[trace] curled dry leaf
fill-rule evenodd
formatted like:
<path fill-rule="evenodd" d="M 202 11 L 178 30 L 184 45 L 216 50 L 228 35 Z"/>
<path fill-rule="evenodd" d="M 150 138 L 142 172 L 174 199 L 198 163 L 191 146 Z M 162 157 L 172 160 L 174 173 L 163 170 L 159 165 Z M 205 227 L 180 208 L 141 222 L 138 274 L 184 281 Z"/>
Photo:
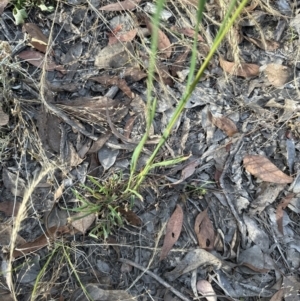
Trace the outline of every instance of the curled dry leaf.
<path fill-rule="evenodd" d="M 183 221 L 183 211 L 180 205 L 177 205 L 177 206 L 174 212 L 170 218 L 167 224 L 166 229 L 166 234 L 165 236 L 163 245 L 161 250 L 160 259 L 161 260 L 165 259 L 169 252 L 172 248 L 175 243 L 178 239 L 180 235 L 182 227 Z"/>
<path fill-rule="evenodd" d="M 279 203 L 276 209 L 276 219 L 278 227 L 279 232 L 283 235 L 283 216 L 285 208 L 289 205 L 290 201 L 293 199 L 294 195 L 293 193 L 290 193 Z"/>
<path fill-rule="evenodd" d="M 259 75 L 259 67 L 257 64 L 245 63 L 241 63 L 241 65 L 237 67 L 235 63 L 227 61 L 221 58 L 219 58 L 220 65 L 223 70 L 228 73 L 232 75 L 238 76 L 246 78 L 250 77 L 254 77 Z"/>
<path fill-rule="evenodd" d="M 9 121 L 9 116 L 5 113 L 3 111 L 1 107 L 0 108 L 0 126 L 5 126 Z"/>
<path fill-rule="evenodd" d="M 43 234 L 33 241 L 24 243 L 14 250 L 13 255 L 14 258 L 17 258 L 38 250 L 41 249 L 49 244 L 49 236 L 51 237 L 55 237 L 57 233 L 58 234 L 66 234 L 70 232 L 69 228 L 66 226 L 56 227 L 58 226 L 54 226 L 49 229 L 48 228 L 47 235 Z"/>
<path fill-rule="evenodd" d="M 99 10 L 110 11 L 119 11 L 130 10 L 134 10 L 138 5 L 140 1 L 141 0 L 126 0 L 124 1 L 120 1 L 116 3 L 109 4 L 105 6 L 100 7 Z"/>
<path fill-rule="evenodd" d="M 45 57 L 45 55 L 40 52 L 33 50 L 25 50 L 18 54 L 18 55 L 21 59 L 26 61 L 34 66 L 38 67 L 39 68 L 43 68 L 43 64 Z M 61 65 L 57 65 L 48 55 L 47 59 L 47 63 L 45 66 L 45 67 L 47 71 L 51 71 L 56 70 L 61 72 L 62 73 L 66 73 L 65 69 Z"/>
<path fill-rule="evenodd" d="M 272 296 L 273 297 L 269 300 L 272 301 L 282 301 L 283 299 L 284 290 L 283 288 L 279 290 Z"/>
<path fill-rule="evenodd" d="M 203 295 L 209 301 L 216 301 L 217 299 L 216 295 L 210 282 L 206 281 L 208 280 L 199 280 L 196 285 L 197 291 Z"/>
<path fill-rule="evenodd" d="M 134 97 L 134 93 L 132 92 L 130 88 L 127 84 L 125 80 L 120 78 L 117 76 L 109 76 L 103 75 L 105 76 L 100 76 L 89 78 L 103 85 L 108 86 L 118 86 L 128 97 L 132 99 Z"/>
<path fill-rule="evenodd" d="M 114 34 L 115 33 L 111 33 L 109 36 L 109 40 L 108 45 L 112 45 L 119 42 L 128 42 L 132 41 L 135 37 L 137 33 L 137 29 L 133 29 L 131 30 L 126 32 Z"/>
<path fill-rule="evenodd" d="M 262 40 L 246 36 L 244 36 L 245 39 L 254 44 L 258 47 L 264 50 L 269 51 L 273 51 L 277 49 L 280 45 L 279 43 L 273 40 Z"/>
<path fill-rule="evenodd" d="M 215 236 L 214 229 L 212 224 L 207 214 L 208 208 L 206 208 L 203 212 L 199 213 L 197 217 L 196 217 L 194 229 L 198 239 L 199 247 L 206 250 L 212 250 L 214 246 Z"/>
<path fill-rule="evenodd" d="M 85 233 L 93 223 L 96 217 L 97 216 L 93 213 L 87 215 L 81 212 L 79 212 L 77 213 L 71 217 L 71 225 L 82 233 L 85 234 Z"/>
<path fill-rule="evenodd" d="M 171 44 L 169 39 L 165 33 L 159 29 L 158 30 L 158 42 L 157 46 L 160 51 L 159 55 L 163 58 L 170 58 L 172 54 Z M 145 16 L 144 19 L 146 23 L 146 25 L 151 34 L 153 30 L 153 27 L 149 19 Z"/>
<path fill-rule="evenodd" d="M 281 87 L 287 83 L 292 78 L 293 74 L 293 73 L 292 69 L 286 66 L 284 66 L 280 64 L 276 64 L 272 63 L 267 65 L 264 71 L 267 77 L 269 82 L 275 87 L 277 88 Z"/>
<path fill-rule="evenodd" d="M 245 169 L 254 176 L 257 177 L 266 182 L 276 183 L 281 184 L 285 184 L 293 182 L 293 178 L 287 175 L 278 169 L 270 160 L 265 157 L 261 155 L 248 155 L 244 157 L 243 162 Z"/>
<path fill-rule="evenodd" d="M 194 38 L 195 34 L 195 30 L 194 30 L 190 28 L 181 28 L 176 26 L 172 26 L 171 29 L 172 30 L 175 32 L 182 34 L 191 38 Z M 200 42 L 204 42 L 204 40 L 201 35 L 198 34 L 198 37 L 197 41 Z"/>
<path fill-rule="evenodd" d="M 173 183 L 173 185 L 177 185 L 181 183 L 186 179 L 192 175 L 194 174 L 195 170 L 196 167 L 200 164 L 199 160 L 193 160 L 193 161 L 188 163 L 182 170 L 181 174 L 181 178 L 177 181 Z"/>
<path fill-rule="evenodd" d="M 118 208 L 117 211 L 132 225 L 137 226 L 141 226 L 142 224 L 142 222 L 140 218 L 132 211 L 128 209 L 122 208 Z"/>
<path fill-rule="evenodd" d="M 28 33 L 29 37 L 29 45 L 44 53 L 46 53 L 48 44 L 48 39 L 43 33 L 37 25 L 33 23 L 25 23 L 23 26 L 24 30 Z"/>
<path fill-rule="evenodd" d="M 231 137 L 235 134 L 238 133 L 238 130 L 234 122 L 228 118 L 223 116 L 215 116 L 210 112 L 208 112 L 208 116 L 211 122 L 217 127 L 223 131 L 230 137 Z"/>

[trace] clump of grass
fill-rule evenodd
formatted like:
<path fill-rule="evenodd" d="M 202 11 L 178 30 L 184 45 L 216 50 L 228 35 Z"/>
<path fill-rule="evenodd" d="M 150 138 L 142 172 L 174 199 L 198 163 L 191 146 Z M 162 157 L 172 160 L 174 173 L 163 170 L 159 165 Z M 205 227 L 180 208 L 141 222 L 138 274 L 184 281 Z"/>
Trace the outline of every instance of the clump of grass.
<path fill-rule="evenodd" d="M 89 176 L 87 184 L 81 184 L 79 190 L 73 190 L 75 197 L 81 204 L 77 207 L 68 210 L 82 213 L 82 217 L 92 214 L 96 214 L 97 217 L 96 224 L 90 232 L 89 235 L 96 238 L 101 237 L 105 239 L 109 236 L 114 227 L 123 225 L 123 218 L 118 210 L 122 204 L 125 205 L 125 201 L 126 199 L 123 193 L 125 190 L 125 182 L 121 174 L 113 174 L 113 175 L 104 180 L 102 180 Z"/>

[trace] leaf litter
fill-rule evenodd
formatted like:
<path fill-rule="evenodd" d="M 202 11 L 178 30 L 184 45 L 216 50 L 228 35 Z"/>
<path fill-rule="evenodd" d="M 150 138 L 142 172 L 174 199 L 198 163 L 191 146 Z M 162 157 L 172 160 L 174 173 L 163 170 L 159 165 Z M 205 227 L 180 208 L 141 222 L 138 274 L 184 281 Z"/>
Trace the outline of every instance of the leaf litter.
<path fill-rule="evenodd" d="M 219 53 L 226 53 L 226 60 L 214 58 L 186 106 L 185 112 L 157 159 L 163 161 L 180 154 L 195 160 L 175 167 L 154 169 L 146 181 L 142 195 L 144 202 L 125 200 L 116 211 L 128 222 L 115 230 L 103 246 L 101 238 L 90 237 L 94 216 L 79 216 L 80 225 L 65 225 L 65 218 L 59 218 L 66 204 L 72 208 L 71 189 L 80 182 L 86 185 L 86 173 L 92 173 L 99 178 L 116 173 L 127 177 L 133 146 L 127 141 L 137 141 L 144 131 L 146 117 L 146 80 L 149 64 L 149 37 L 152 31 L 151 16 L 140 22 L 139 10 L 150 5 L 134 1 L 109 3 L 100 2 L 96 6 L 107 26 L 98 26 L 99 17 L 89 4 L 62 5 L 62 11 L 56 15 L 31 16 L 32 23 L 25 23 L 27 35 L 25 51 L 30 51 L 28 61 L 35 60 L 33 65 L 18 63 L 23 73 L 13 87 L 13 99 L 1 103 L 5 115 L 1 120 L 4 133 L 14 127 L 20 138 L 3 145 L 2 168 L 4 184 L 0 196 L 2 215 L 14 215 L 23 196 L 40 167 L 53 161 L 57 167 L 64 163 L 64 169 L 50 174 L 33 193 L 31 205 L 26 214 L 21 232 L 26 239 L 14 252 L 15 258 L 31 257 L 34 253 L 45 256 L 58 239 L 70 250 L 70 260 L 76 257 L 76 268 L 86 287 L 103 278 L 103 272 L 93 260 L 106 263 L 110 278 L 108 287 L 97 287 L 92 293 L 113 297 L 118 294 L 127 298 L 146 294 L 145 282 L 151 289 L 147 294 L 163 299 L 166 291 L 149 278 L 160 274 L 164 288 L 190 282 L 196 297 L 196 283 L 203 282 L 199 294 L 205 294 L 204 284 L 211 285 L 207 299 L 214 298 L 215 292 L 229 298 L 271 298 L 280 288 L 276 283 L 280 276 L 299 269 L 299 244 L 297 215 L 300 211 L 298 177 L 299 161 L 298 98 L 292 73 L 299 67 L 290 54 L 295 50 L 286 31 L 289 26 L 298 30 L 297 17 L 291 16 L 290 24 L 279 13 L 270 30 L 265 7 L 252 3 L 237 26 L 248 41 L 241 43 L 240 36 L 235 36 L 239 59 L 230 54 L 231 42 L 226 40 Z M 160 135 L 183 93 L 189 66 L 189 52 L 195 28 L 189 14 L 177 19 L 177 11 L 168 3 L 165 9 L 176 17 L 161 21 L 159 35 L 159 54 L 156 59 L 156 75 L 152 93 L 159 103 L 150 134 Z M 208 24 L 199 30 L 197 65 L 200 65 L 214 34 L 210 22 L 223 18 L 219 4 L 210 2 L 204 18 Z M 53 269 L 61 272 L 53 287 L 46 281 L 47 298 L 57 299 L 62 297 L 52 291 L 63 291 L 58 283 L 65 283 L 64 291 L 68 299 L 80 296 L 85 300 L 84 293 L 67 284 L 73 279 L 69 266 L 61 267 L 54 263 Z M 53 41 L 46 66 L 47 87 L 44 98 L 55 108 L 56 119 L 40 111 L 39 88 L 43 61 L 48 42 L 47 36 Z M 173 229 L 163 245 L 162 252 L 154 252 L 163 222 L 172 221 L 172 209 L 178 208 L 179 199 L 185 213 L 176 223 L 182 219 L 181 231 Z M 156 273 L 137 276 L 135 265 L 122 271 L 117 259 L 130 258 Z M 286 288 L 297 288 L 297 280 L 283 277 Z M 153 148 L 146 144 L 139 169 Z M 276 204 L 288 195 L 289 191 L 296 194 L 289 202 Z M 63 30 L 51 32 L 51 21 L 61 25 Z M 4 21 L 3 33 L 8 41 L 12 41 Z M 288 11 L 290 4 L 280 0 L 279 10 L 284 8 Z M 93 134 L 93 141 L 79 130 L 83 128 Z M 118 19 L 126 10 L 131 12 L 126 17 L 130 22 Z M 131 295 L 124 295 L 134 276 L 135 281 L 130 290 Z M 59 113 L 69 116 L 73 123 L 66 123 Z M 195 6 L 197 1 L 185 1 L 184 6 Z M 47 217 L 49 210 L 52 214 L 45 223 L 40 216 Z M 42 141 L 43 147 L 38 146 L 36 132 Z M 188 284 L 184 294 L 188 297 L 191 293 Z M 175 184 L 170 184 L 168 179 L 181 179 Z M 260 28 L 259 37 L 255 36 L 257 24 Z M 239 282 L 234 277 L 235 271 L 239 272 Z M 56 183 L 67 183 L 58 189 Z M 287 300 L 290 296 L 287 289 L 284 293 Z M 44 235 L 38 229 L 44 231 L 48 226 L 48 232 Z M 117 285 L 120 291 L 109 290 Z M 27 71 L 31 81 L 23 76 Z M 110 119 L 114 127 L 106 126 Z M 88 266 L 93 266 L 94 272 L 90 273 Z M 219 281 L 210 282 L 215 275 Z M 38 132 L 34 125 L 38 119 Z M 273 260 L 277 265 L 274 273 Z M 4 7 L 6 13 L 11 6 Z"/>

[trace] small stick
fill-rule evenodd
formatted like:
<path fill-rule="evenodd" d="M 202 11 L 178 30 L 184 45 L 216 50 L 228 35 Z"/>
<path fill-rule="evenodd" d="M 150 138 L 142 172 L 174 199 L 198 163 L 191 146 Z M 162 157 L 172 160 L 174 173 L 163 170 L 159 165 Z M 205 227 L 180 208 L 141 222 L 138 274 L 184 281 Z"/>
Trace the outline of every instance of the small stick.
<path fill-rule="evenodd" d="M 152 277 L 161 284 L 169 290 L 174 294 L 180 298 L 184 301 L 189 301 L 191 300 L 187 298 L 165 281 L 161 278 L 152 272 L 150 271 L 138 264 L 129 260 L 120 258 L 119 261 L 135 267 L 139 269 Z"/>

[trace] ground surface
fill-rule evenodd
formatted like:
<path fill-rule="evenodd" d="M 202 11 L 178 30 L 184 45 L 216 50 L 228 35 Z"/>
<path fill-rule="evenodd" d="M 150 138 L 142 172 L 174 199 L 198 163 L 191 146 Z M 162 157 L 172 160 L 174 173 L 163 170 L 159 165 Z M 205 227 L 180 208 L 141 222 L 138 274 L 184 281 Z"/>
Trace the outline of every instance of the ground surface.
<path fill-rule="evenodd" d="M 29 7 L 25 25 L 15 25 L 11 6 L 7 5 L 1 15 L 0 30 L 1 81 L 0 134 L 0 192 L 2 264 L 1 269 L 1 300 L 129 300 L 192 300 L 204 295 L 209 300 L 274 300 L 299 300 L 300 234 L 299 224 L 300 202 L 300 137 L 299 66 L 298 59 L 300 20 L 295 1 L 270 1 L 251 2 L 214 57 L 167 141 L 157 156 L 157 162 L 185 155 L 190 157 L 182 163 L 152 170 L 139 191 L 143 199 L 121 196 L 127 184 L 132 152 L 145 131 L 146 107 L 146 82 L 151 34 L 151 3 L 144 1 L 138 3 L 126 2 L 112 7 L 104 7 L 111 2 L 98 0 L 90 1 L 71 0 L 59 3 L 55 12 L 42 12 L 38 7 Z M 196 12 L 192 2 L 169 1 L 166 5 L 166 19 L 161 20 L 153 95 L 158 101 L 150 137 L 142 152 L 137 171 L 141 170 L 168 122 L 184 90 L 189 63 Z M 228 4 L 209 0 L 198 40 L 198 67 L 206 56 Z M 48 63 L 43 62 L 47 48 Z"/>

